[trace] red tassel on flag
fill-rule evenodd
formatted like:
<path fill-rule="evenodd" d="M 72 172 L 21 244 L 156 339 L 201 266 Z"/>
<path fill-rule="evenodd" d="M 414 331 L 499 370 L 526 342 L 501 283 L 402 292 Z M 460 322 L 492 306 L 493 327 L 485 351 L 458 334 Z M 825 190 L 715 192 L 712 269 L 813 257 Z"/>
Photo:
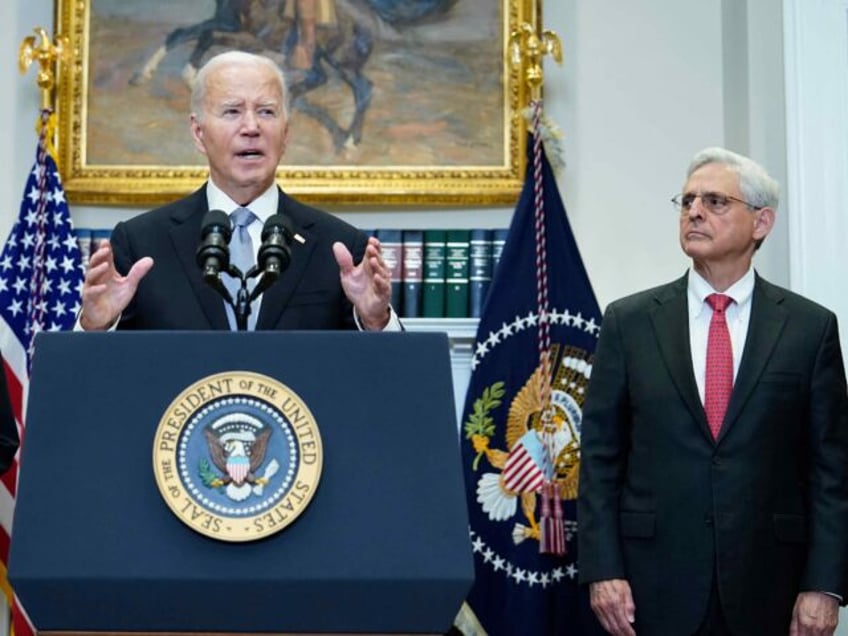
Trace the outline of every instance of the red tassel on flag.
<path fill-rule="evenodd" d="M 555 480 L 547 480 L 541 490 L 542 509 L 540 521 L 540 552 L 560 556 L 567 554 L 562 506 L 559 485 Z"/>

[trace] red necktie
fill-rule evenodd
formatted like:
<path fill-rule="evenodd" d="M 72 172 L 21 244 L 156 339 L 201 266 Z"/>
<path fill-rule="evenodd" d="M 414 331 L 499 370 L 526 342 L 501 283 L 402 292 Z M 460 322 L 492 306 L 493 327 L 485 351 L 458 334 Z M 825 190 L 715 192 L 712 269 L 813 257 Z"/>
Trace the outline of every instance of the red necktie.
<path fill-rule="evenodd" d="M 706 358 L 705 393 L 704 406 L 709 427 L 714 438 L 718 437 L 733 387 L 733 362 L 731 342 L 725 315 L 726 308 L 733 300 L 728 296 L 720 294 L 711 294 L 705 299 L 713 310 L 709 329 Z"/>

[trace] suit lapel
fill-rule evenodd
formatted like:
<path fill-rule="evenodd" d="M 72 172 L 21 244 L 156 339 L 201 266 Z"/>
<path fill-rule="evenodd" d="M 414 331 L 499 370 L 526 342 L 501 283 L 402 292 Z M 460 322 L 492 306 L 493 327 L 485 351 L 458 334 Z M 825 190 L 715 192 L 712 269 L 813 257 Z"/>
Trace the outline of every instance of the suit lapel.
<path fill-rule="evenodd" d="M 205 186 L 195 192 L 186 200 L 186 204 L 172 214 L 173 225 L 170 231 L 170 238 L 199 304 L 207 317 L 210 329 L 229 330 L 223 299 L 203 279 L 195 259 L 195 254 L 200 238 L 202 220 L 208 209 Z"/>
<path fill-rule="evenodd" d="M 752 299 L 751 312 L 746 340 L 737 376 L 722 428 L 718 440 L 719 442 L 739 417 L 744 406 L 756 385 L 777 343 L 786 321 L 787 313 L 781 306 L 783 295 L 780 290 L 763 280 L 757 274 Z"/>
<path fill-rule="evenodd" d="M 673 381 L 681 397 L 694 418 L 699 424 L 705 434 L 711 439 L 705 415 L 698 391 L 692 367 L 692 359 L 688 325 L 687 278 L 684 274 L 682 278 L 658 290 L 655 300 L 656 305 L 650 313 L 660 351 Z"/>
<path fill-rule="evenodd" d="M 291 248 L 291 262 L 286 271 L 282 273 L 279 279 L 263 294 L 256 329 L 273 329 L 278 323 L 282 314 L 289 303 L 298 285 L 305 274 L 313 252 L 317 244 L 317 238 L 311 230 L 314 223 L 299 213 L 299 204 L 280 191 L 278 207 L 278 214 L 284 214 L 290 218 L 293 224 L 295 233 L 300 235 L 304 240 L 303 244 L 296 240 L 292 241 Z"/>

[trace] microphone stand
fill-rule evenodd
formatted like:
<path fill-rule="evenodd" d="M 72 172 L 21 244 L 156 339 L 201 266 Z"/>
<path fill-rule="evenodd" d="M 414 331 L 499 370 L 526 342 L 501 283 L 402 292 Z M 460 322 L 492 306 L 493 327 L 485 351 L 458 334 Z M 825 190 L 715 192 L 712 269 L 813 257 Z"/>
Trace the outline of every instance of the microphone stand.
<path fill-rule="evenodd" d="M 204 233 L 204 242 L 198 252 L 204 280 L 217 291 L 234 312 L 237 331 L 247 331 L 252 302 L 278 280 L 282 273 L 289 265 L 291 258 L 289 245 L 291 238 L 290 222 L 282 215 L 273 215 L 266 223 L 262 236 L 262 242 L 257 255 L 257 261 L 245 274 L 235 265 L 229 261 L 229 251 L 218 244 L 211 244 L 214 237 L 208 239 Z M 239 282 L 235 300 L 219 274 L 223 272 Z M 252 290 L 248 291 L 248 280 L 260 276 Z M 228 230 L 225 214 L 218 212 L 221 217 L 220 224 Z M 229 240 L 229 234 L 224 239 Z"/>
<path fill-rule="evenodd" d="M 241 283 L 234 301 L 229 291 L 220 280 L 218 285 L 212 284 L 234 311 L 237 331 L 248 331 L 248 319 L 251 312 L 251 305 L 254 300 L 274 283 L 279 277 L 279 271 L 271 269 L 261 270 L 255 264 L 247 273 L 242 273 L 239 268 L 231 263 L 225 273 L 236 279 Z M 252 291 L 248 291 L 247 284 L 248 280 L 261 275 L 260 279 L 254 287 Z"/>
<path fill-rule="evenodd" d="M 278 280 L 283 270 L 288 267 L 291 259 L 289 244 L 292 238 L 289 219 L 281 214 L 273 215 L 267 219 L 262 231 L 262 243 L 257 254 L 257 263 L 244 273 L 230 261 L 229 244 L 232 233 L 227 215 L 219 210 L 210 210 L 204 218 L 200 244 L 194 256 L 202 271 L 202 279 L 219 294 L 233 311 L 237 331 L 247 331 L 252 302 Z M 222 272 L 239 282 L 234 298 L 221 277 Z M 261 275 L 252 290 L 248 290 L 248 280 Z"/>
<path fill-rule="evenodd" d="M 250 300 L 248 296 L 247 283 L 247 278 L 244 276 L 239 276 L 240 284 L 235 303 L 233 307 L 235 315 L 237 331 L 247 331 L 248 327 L 248 320 L 251 310 Z"/>

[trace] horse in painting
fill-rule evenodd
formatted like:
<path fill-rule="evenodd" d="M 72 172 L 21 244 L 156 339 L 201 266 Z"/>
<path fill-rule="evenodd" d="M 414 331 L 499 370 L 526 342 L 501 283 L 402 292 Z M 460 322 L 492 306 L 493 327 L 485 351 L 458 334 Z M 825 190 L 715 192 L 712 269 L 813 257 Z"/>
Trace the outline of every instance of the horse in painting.
<path fill-rule="evenodd" d="M 174 29 L 131 77 L 130 84 L 139 86 L 152 79 L 161 62 L 173 49 L 188 44 L 194 46 L 182 71 L 183 79 L 191 86 L 198 70 L 215 46 L 264 54 L 275 60 L 283 69 L 292 106 L 320 123 L 330 134 L 337 152 L 360 144 L 365 118 L 371 101 L 373 84 L 364 71 L 377 37 L 400 27 L 443 16 L 457 0 L 215 0 L 215 8 L 212 16 L 197 23 Z M 328 82 L 330 72 L 334 72 L 351 91 L 354 109 L 350 122 L 344 125 L 328 109 L 309 100 L 308 94 Z"/>

